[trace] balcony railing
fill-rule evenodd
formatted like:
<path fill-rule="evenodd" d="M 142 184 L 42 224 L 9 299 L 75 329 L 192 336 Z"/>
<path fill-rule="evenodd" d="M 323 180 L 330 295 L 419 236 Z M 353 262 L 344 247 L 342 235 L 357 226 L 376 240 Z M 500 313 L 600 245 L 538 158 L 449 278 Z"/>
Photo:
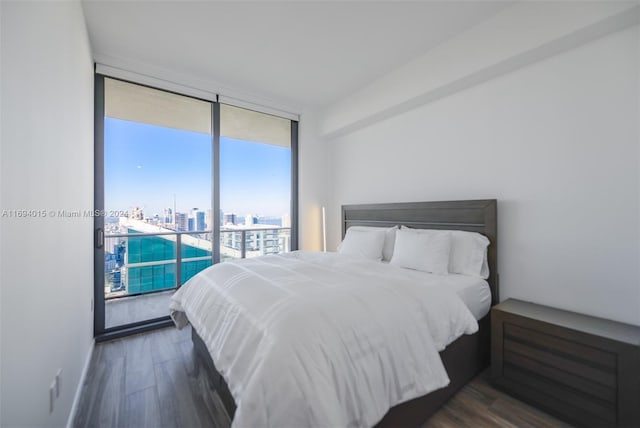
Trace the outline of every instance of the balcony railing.
<path fill-rule="evenodd" d="M 220 260 L 223 261 L 234 259 L 260 256 L 270 254 L 276 254 L 290 251 L 291 231 L 291 227 L 274 227 L 272 228 L 244 228 L 240 229 L 230 228 L 221 228 L 220 239 Z"/>
<path fill-rule="evenodd" d="M 177 288 L 198 272 L 213 264 L 213 232 L 210 230 L 181 232 L 173 231 L 126 233 L 109 234 L 105 236 L 105 300 L 165 291 Z M 247 228 L 235 228 L 223 227 L 220 231 L 220 261 L 286 252 L 290 251 L 291 227 Z"/>

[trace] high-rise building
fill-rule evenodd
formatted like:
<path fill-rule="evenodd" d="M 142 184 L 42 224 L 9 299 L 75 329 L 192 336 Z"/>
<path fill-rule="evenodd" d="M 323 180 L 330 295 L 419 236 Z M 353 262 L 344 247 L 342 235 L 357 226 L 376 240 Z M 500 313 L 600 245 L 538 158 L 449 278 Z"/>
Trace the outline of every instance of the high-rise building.
<path fill-rule="evenodd" d="M 167 224 L 172 224 L 173 222 L 173 213 L 172 208 L 168 207 L 166 207 L 164 213 L 164 223 Z"/>
<path fill-rule="evenodd" d="M 197 231 L 203 231 L 206 229 L 205 222 L 205 215 L 204 211 L 196 211 L 195 214 L 195 226 Z"/>
<path fill-rule="evenodd" d="M 157 236 L 145 236 L 144 233 L 169 232 L 171 230 L 151 225 L 147 222 L 128 220 L 125 226 L 130 233 L 141 232 L 139 236 L 132 236 L 118 244 L 113 246 L 115 252 L 105 255 L 105 266 L 111 267 L 115 264 L 115 268 L 105 273 L 105 280 L 112 293 L 124 291 L 129 294 L 145 293 L 174 288 L 176 284 L 176 269 L 174 257 L 176 253 L 176 236 L 172 234 Z M 181 236 L 182 262 L 181 276 L 178 283 L 182 284 L 198 272 L 211 265 L 212 245 L 211 241 L 206 241 L 186 234 Z M 187 215 L 182 213 L 175 213 L 180 221 L 187 219 Z M 125 261 L 123 265 L 118 266 L 117 262 L 119 258 Z"/>
<path fill-rule="evenodd" d="M 189 231 L 205 231 L 205 213 L 197 208 L 193 208 L 189 214 Z"/>
<path fill-rule="evenodd" d="M 225 225 L 232 225 L 236 224 L 236 214 L 234 213 L 226 213 L 224 214 L 223 223 Z"/>
<path fill-rule="evenodd" d="M 246 226 L 250 226 L 258 223 L 257 218 L 257 217 L 252 214 L 247 214 L 245 217 L 245 224 Z"/>
<path fill-rule="evenodd" d="M 176 224 L 175 225 L 176 231 L 188 231 L 188 227 L 187 214 L 183 213 L 180 213 L 176 212 L 175 215 L 175 219 Z"/>
<path fill-rule="evenodd" d="M 142 208 L 138 207 L 132 207 L 131 210 L 130 214 L 130 218 L 138 220 L 143 220 L 144 218 L 143 212 Z"/>
<path fill-rule="evenodd" d="M 123 240 L 118 243 L 119 244 L 114 245 L 114 251 L 117 267 L 120 267 L 124 265 L 125 261 L 126 246 L 126 242 Z"/>
<path fill-rule="evenodd" d="M 187 230 L 189 231 L 193 231 L 197 230 L 195 228 L 196 225 L 195 218 L 191 217 L 189 217 L 187 221 L 188 221 L 188 226 Z"/>
<path fill-rule="evenodd" d="M 270 254 L 276 254 L 290 251 L 290 240 L 291 234 L 289 230 L 285 229 L 275 228 L 270 225 L 257 223 L 250 227 L 246 225 L 239 225 L 233 226 L 229 225 L 227 230 L 221 234 L 220 250 L 221 260 L 236 259 L 242 257 L 243 253 L 247 258 Z M 248 227 L 253 230 L 247 231 Z"/>
<path fill-rule="evenodd" d="M 205 212 L 205 229 L 208 230 L 213 230 L 214 224 L 213 214 L 213 210 L 208 208 Z"/>

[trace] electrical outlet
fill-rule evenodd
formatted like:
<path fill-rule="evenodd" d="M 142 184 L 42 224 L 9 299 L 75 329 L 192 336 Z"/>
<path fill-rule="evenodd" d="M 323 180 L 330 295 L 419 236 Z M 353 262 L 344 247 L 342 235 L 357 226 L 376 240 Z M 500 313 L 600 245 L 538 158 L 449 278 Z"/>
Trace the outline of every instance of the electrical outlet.
<path fill-rule="evenodd" d="M 61 386 L 62 379 L 61 378 L 62 373 L 62 369 L 59 369 L 57 373 L 55 378 L 56 390 L 56 398 L 60 396 Z"/>
<path fill-rule="evenodd" d="M 49 413 L 52 413 L 54 409 L 54 403 L 56 395 L 56 382 L 55 380 L 51 383 L 49 391 L 49 405 L 50 403 L 49 409 Z"/>

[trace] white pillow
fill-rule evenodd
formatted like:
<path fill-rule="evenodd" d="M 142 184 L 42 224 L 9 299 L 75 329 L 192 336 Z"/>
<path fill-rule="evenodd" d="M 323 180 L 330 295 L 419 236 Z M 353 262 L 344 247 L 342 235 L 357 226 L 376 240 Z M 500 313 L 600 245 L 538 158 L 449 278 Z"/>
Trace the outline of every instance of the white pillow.
<path fill-rule="evenodd" d="M 385 238 L 383 247 L 382 252 L 382 260 L 387 261 L 391 260 L 393 254 L 395 241 L 396 231 L 398 230 L 398 226 L 388 227 L 382 227 L 360 226 L 352 226 L 347 230 L 370 231 L 385 231 Z"/>
<path fill-rule="evenodd" d="M 480 233 L 463 231 L 451 231 L 452 240 L 452 244 L 449 263 L 449 272 L 461 274 L 487 279 L 489 274 L 487 255 L 487 249 L 489 245 L 489 239 Z"/>
<path fill-rule="evenodd" d="M 379 261 L 382 261 L 382 251 L 385 239 L 385 230 L 356 230 L 352 227 L 348 229 L 344 239 L 338 248 L 338 252 L 344 254 L 353 255 L 361 258 Z"/>
<path fill-rule="evenodd" d="M 451 238 L 451 243 L 448 273 L 456 273 L 486 279 L 489 277 L 489 273 L 487 255 L 487 250 L 489 243 L 489 239 L 480 233 L 456 230 L 411 229 L 403 225 L 401 229 L 412 230 L 418 233 L 435 233 L 450 234 Z"/>
<path fill-rule="evenodd" d="M 396 241 L 393 256 L 389 263 L 403 267 L 447 276 L 451 243 L 451 235 L 440 231 L 424 230 L 417 231 L 413 229 L 404 228 L 396 231 Z"/>

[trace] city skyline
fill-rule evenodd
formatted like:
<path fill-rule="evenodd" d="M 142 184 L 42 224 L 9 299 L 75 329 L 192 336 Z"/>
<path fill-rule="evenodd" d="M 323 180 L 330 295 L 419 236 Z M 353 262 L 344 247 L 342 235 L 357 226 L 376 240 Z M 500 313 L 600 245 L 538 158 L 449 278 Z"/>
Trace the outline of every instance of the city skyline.
<path fill-rule="evenodd" d="M 211 167 L 212 147 L 210 135 L 106 117 L 105 125 L 105 210 L 130 210 L 135 207 L 141 208 L 146 217 L 163 216 L 166 208 L 174 209 L 174 199 L 176 212 L 189 213 L 194 207 L 204 211 L 211 209 L 212 177 Z M 265 217 L 280 217 L 290 212 L 291 162 L 291 150 L 285 147 L 221 137 L 220 142 L 220 195 L 221 209 L 225 212 L 233 212 L 243 217 L 248 214 L 259 215 Z"/>
<path fill-rule="evenodd" d="M 118 217 L 112 216 L 107 218 L 107 223 L 111 224 L 118 225 L 122 222 L 122 217 L 125 217 L 125 223 L 128 219 L 142 221 L 151 225 L 158 226 L 178 231 L 198 231 L 211 230 L 213 227 L 213 209 L 202 210 L 195 208 L 186 212 L 174 211 L 170 208 L 165 209 L 164 213 L 160 215 L 146 215 L 143 210 L 138 207 L 133 207 Z M 281 216 L 266 216 L 250 213 L 243 215 L 232 212 L 226 212 L 219 210 L 219 217 L 221 226 L 265 225 L 289 227 L 291 219 L 290 213 L 286 213 Z"/>

